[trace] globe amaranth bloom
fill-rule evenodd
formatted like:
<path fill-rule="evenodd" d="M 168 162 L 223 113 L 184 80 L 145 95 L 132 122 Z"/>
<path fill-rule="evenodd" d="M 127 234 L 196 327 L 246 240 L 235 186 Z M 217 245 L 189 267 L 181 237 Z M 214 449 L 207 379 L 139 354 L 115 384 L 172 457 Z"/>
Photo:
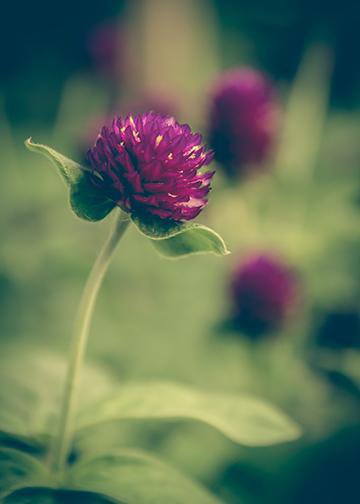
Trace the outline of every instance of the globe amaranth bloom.
<path fill-rule="evenodd" d="M 250 171 L 255 167 L 259 167 L 268 157 L 273 147 L 278 131 L 278 125 L 279 109 L 275 91 L 269 81 L 262 73 L 250 68 L 236 68 L 223 73 L 215 83 L 211 92 L 208 124 L 209 142 L 215 153 L 215 158 L 224 168 L 228 175 L 240 175 Z"/>
<path fill-rule="evenodd" d="M 192 133 L 188 124 L 179 124 L 173 117 L 159 115 L 151 111 L 135 116 L 117 117 L 113 120 L 111 127 L 103 127 L 94 145 L 88 152 L 87 158 L 92 171 L 91 180 L 109 198 L 125 211 L 141 217 L 153 216 L 176 221 L 190 220 L 197 216 L 206 204 L 213 172 L 201 170 L 212 161 L 213 154 L 203 146 L 201 135 Z"/>
<path fill-rule="evenodd" d="M 233 321 L 237 329 L 252 337 L 257 337 L 277 329 L 282 323 L 292 307 L 297 297 L 298 287 L 295 275 L 290 268 L 278 259 L 269 255 L 255 254 L 238 264 L 233 273 L 230 286 L 233 309 Z"/>

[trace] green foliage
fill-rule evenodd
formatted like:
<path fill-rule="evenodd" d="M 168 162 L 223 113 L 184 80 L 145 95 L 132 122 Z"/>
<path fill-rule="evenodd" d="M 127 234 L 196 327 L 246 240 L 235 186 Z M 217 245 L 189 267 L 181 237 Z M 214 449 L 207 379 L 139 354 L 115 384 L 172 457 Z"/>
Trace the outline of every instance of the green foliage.
<path fill-rule="evenodd" d="M 81 165 L 74 161 L 64 156 L 48 146 L 34 143 L 30 137 L 25 142 L 26 147 L 31 151 L 39 153 L 43 155 L 53 162 L 62 178 L 68 186 L 77 183 L 83 172 Z"/>
<path fill-rule="evenodd" d="M 57 426 L 58 409 L 62 392 L 61 387 L 66 368 L 66 362 L 61 358 L 51 353 L 33 349 L 21 355 L 15 350 L 2 356 L 0 363 L 0 381 L 2 385 L 0 389 L 0 431 L 4 432 L 9 435 L 24 437 L 24 441 L 31 442 L 32 438 L 44 441 L 48 435 L 53 433 Z M 97 400 L 109 391 L 112 385 L 111 379 L 106 374 L 91 366 L 87 366 L 82 374 L 80 386 L 80 407 L 88 408 L 92 401 Z M 30 356 L 34 351 L 34 355 Z"/>
<path fill-rule="evenodd" d="M 79 397 L 79 413 L 75 430 L 75 438 L 84 438 L 89 427 L 111 421 L 157 419 L 161 420 L 181 418 L 198 421 L 211 426 L 235 442 L 251 446 L 266 445 L 294 439 L 299 435 L 298 427 L 285 416 L 269 405 L 253 398 L 227 394 L 204 393 L 188 387 L 167 383 L 123 384 L 119 392 L 109 376 L 89 366 L 83 373 Z M 79 451 L 77 463 L 69 466 L 61 485 L 61 490 L 35 489 L 41 485 L 51 487 L 54 483 L 47 469 L 35 456 L 19 449 L 3 448 L 0 452 L 1 491 L 5 495 L 16 492 L 4 502 L 16 503 L 49 502 L 81 502 L 82 494 L 72 494 L 70 490 L 95 493 L 93 502 L 102 502 L 103 498 L 131 504 L 147 504 L 172 502 L 181 504 L 187 502 L 216 504 L 217 500 L 196 484 L 159 461 L 143 453 L 131 451 L 114 453 L 103 449 L 101 454 L 87 460 Z M 1 383 L 5 385 L 6 393 L 0 400 L 1 421 L 0 430 L 11 431 L 13 442 L 19 437 L 19 442 L 23 442 L 23 435 L 49 442 L 57 424 L 57 412 L 59 401 L 59 388 L 65 368 L 64 364 L 60 359 L 45 353 L 31 351 L 31 358 L 2 355 Z M 107 429 L 104 424 L 97 436 L 101 440 L 102 433 L 106 436 Z M 45 446 L 38 456 L 44 457 Z"/>
<path fill-rule="evenodd" d="M 95 404 L 90 410 L 83 412 L 83 416 L 79 420 L 80 429 L 98 423 L 126 419 L 169 419 L 184 418 L 203 422 L 215 428 L 234 442 L 250 446 L 263 446 L 296 439 L 300 434 L 298 426 L 277 409 L 265 402 L 252 397 L 230 394 L 219 394 L 202 392 L 192 388 L 175 384 L 154 382 L 149 382 L 142 384 L 128 384 L 122 385 L 119 391 Z"/>
<path fill-rule="evenodd" d="M 13 493 L 4 499 L 4 504 L 112 504 L 110 503 L 122 504 L 121 501 L 110 499 L 102 495 L 84 491 L 63 490 L 40 487 L 27 487 Z"/>
<path fill-rule="evenodd" d="M 7 497 L 2 501 L 8 504 L 67 504 L 74 503 L 98 504 L 102 503 L 133 504 L 181 504 L 185 503 L 208 504 L 221 504 L 218 500 L 198 484 L 185 477 L 169 466 L 153 457 L 138 451 L 126 451 L 101 455 L 95 458 L 81 461 L 71 466 L 67 472 L 64 487 L 59 489 L 51 488 L 51 484 L 47 481 L 34 478 L 21 478 L 21 465 L 13 466 L 14 471 L 18 471 L 19 478 L 16 482 L 18 486 L 8 487 Z"/>
<path fill-rule="evenodd" d="M 108 502 L 132 504 L 174 503 L 220 504 L 218 500 L 198 484 L 192 481 L 157 459 L 139 451 L 125 451 L 109 454 L 103 454 L 91 459 L 81 460 L 67 469 L 64 479 L 58 486 L 59 480 L 53 477 L 43 464 L 33 457 L 16 450 L 3 448 L 0 451 L 0 501 L 9 504 L 44 503 L 48 504 L 65 503 L 104 503 Z"/>
<path fill-rule="evenodd" d="M 18 450 L 10 448 L 0 447 L 0 499 L 17 489 L 26 486 L 45 485 L 50 483 L 50 475 L 46 469 L 37 459 L 30 455 Z"/>
<path fill-rule="evenodd" d="M 142 234 L 150 238 L 152 243 L 160 254 L 169 258 L 174 258 L 183 257 L 192 254 L 212 253 L 216 255 L 227 255 L 229 252 L 223 239 L 214 231 L 206 226 L 191 222 L 187 223 L 166 222 L 161 219 L 154 219 L 150 221 L 141 220 L 136 217 L 132 217 L 133 221 Z"/>
<path fill-rule="evenodd" d="M 297 425 L 272 406 L 256 398 L 240 395 L 203 392 L 194 388 L 163 382 L 133 383 L 123 384 L 118 391 L 107 374 L 89 366 L 84 371 L 81 382 L 79 412 L 76 430 L 81 431 L 97 424 L 128 419 L 174 419 L 179 418 L 196 420 L 210 425 L 235 442 L 251 446 L 267 445 L 296 439 L 300 434 Z M 18 358 L 17 363 L 8 358 L 2 370 L 1 381 L 5 386 L 6 393 L 0 395 L 0 430 L 16 436 L 39 437 L 51 434 L 56 426 L 61 383 L 65 370 L 65 363 L 60 359 L 46 353 L 38 352 L 36 359 Z M 33 376 L 29 385 L 27 376 Z"/>
<path fill-rule="evenodd" d="M 114 499 L 118 502 L 125 502 L 129 504 L 183 504 L 187 503 L 206 504 L 221 504 L 218 500 L 200 486 L 185 477 L 164 463 L 143 453 L 136 451 L 124 451 L 118 453 L 101 455 L 95 458 L 78 463 L 69 471 L 69 482 L 71 487 L 76 487 L 100 493 Z"/>
<path fill-rule="evenodd" d="M 219 501 L 199 485 L 183 476 L 173 469 L 155 458 L 138 451 L 125 451 L 114 454 L 103 454 L 89 460 L 81 460 L 67 469 L 64 479 L 58 486 L 59 480 L 51 474 L 41 462 L 29 455 L 17 450 L 5 448 L 0 448 L 0 502 L 16 504 L 34 503 L 38 504 L 43 503 L 51 504 L 62 503 L 102 503 L 111 502 L 131 504 L 176 503 L 219 504 Z"/>
<path fill-rule="evenodd" d="M 77 216 L 88 221 L 97 221 L 102 219 L 108 215 L 115 206 L 115 203 L 110 200 L 97 190 L 89 180 L 86 168 L 82 166 L 78 163 L 64 156 L 46 145 L 36 144 L 29 138 L 25 143 L 26 147 L 30 150 L 43 155 L 52 161 L 68 187 L 70 192 L 70 204 L 72 209 Z"/>
<path fill-rule="evenodd" d="M 328 373 L 336 373 L 346 377 L 346 379 L 352 382 L 354 386 L 360 391 L 360 354 L 358 349 L 344 349 L 340 352 L 335 350 L 318 348 L 316 353 L 314 354 L 313 361 L 318 368 Z"/>
<path fill-rule="evenodd" d="M 87 367 L 83 374 L 80 395 L 81 400 L 77 428 L 81 430 L 95 424 L 116 420 L 133 419 L 162 419 L 187 418 L 207 423 L 235 442 L 248 445 L 265 445 L 295 439 L 299 434 L 298 427 L 284 415 L 268 404 L 258 399 L 232 394 L 214 394 L 175 384 L 158 382 L 139 384 L 126 383 L 117 391 L 108 376 L 95 368 Z M 59 385 L 65 370 L 64 362 L 53 356 L 39 352 L 38 359 L 19 359 L 16 368 L 13 364 L 2 370 L 1 382 L 5 385 L 6 392 L 0 396 L 0 430 L 11 434 L 29 437 L 52 433 L 56 421 L 56 414 L 60 396 Z M 25 377 L 32 376 L 31 386 Z M 24 373 L 17 373 L 20 368 Z"/>

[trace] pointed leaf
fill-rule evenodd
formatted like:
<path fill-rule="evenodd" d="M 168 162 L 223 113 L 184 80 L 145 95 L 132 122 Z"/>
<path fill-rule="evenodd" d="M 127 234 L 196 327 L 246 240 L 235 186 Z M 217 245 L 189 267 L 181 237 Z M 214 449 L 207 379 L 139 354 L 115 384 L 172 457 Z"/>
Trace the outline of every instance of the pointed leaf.
<path fill-rule="evenodd" d="M 149 238 L 154 246 L 161 255 L 168 258 L 175 258 L 184 257 L 191 254 L 202 254 L 211 253 L 217 255 L 227 255 L 229 252 L 223 239 L 214 231 L 206 226 L 195 223 L 180 223 L 172 221 L 165 221 L 161 219 L 143 220 L 133 216 L 132 219 L 140 232 Z"/>
<path fill-rule="evenodd" d="M 80 164 L 68 158 L 56 151 L 50 147 L 41 144 L 33 143 L 31 136 L 25 141 L 25 145 L 30 151 L 39 153 L 43 155 L 53 162 L 57 168 L 59 173 L 67 185 L 71 186 L 72 183 L 76 183 L 83 173 L 82 168 Z"/>
<path fill-rule="evenodd" d="M 70 204 L 72 209 L 77 216 L 83 219 L 91 221 L 97 221 L 103 219 L 115 207 L 115 203 L 102 194 L 90 181 L 87 168 L 72 160 L 64 156 L 48 146 L 34 143 L 33 143 L 30 137 L 25 143 L 26 147 L 31 151 L 39 153 L 48 158 L 57 168 L 59 173 L 69 188 L 70 192 Z"/>
<path fill-rule="evenodd" d="M 83 411 L 79 419 L 79 428 L 85 428 L 102 422 L 126 419 L 175 419 L 180 418 L 196 420 L 208 424 L 235 442 L 250 446 L 263 446 L 296 439 L 300 434 L 299 427 L 284 414 L 266 402 L 253 397 L 228 394 L 209 393 L 176 384 L 155 382 L 140 384 L 128 384 L 121 387 L 120 391 L 96 403 L 89 409 Z"/>
<path fill-rule="evenodd" d="M 26 486 L 33 485 L 49 484 L 49 475 L 45 467 L 36 459 L 30 455 L 15 449 L 9 448 L 0 448 L 0 499 L 2 498 L 16 489 Z"/>
<path fill-rule="evenodd" d="M 128 504 L 183 504 L 187 503 L 206 504 L 220 504 L 220 502 L 205 489 L 196 483 L 188 479 L 172 468 L 157 459 L 138 451 L 129 450 L 113 454 L 105 454 L 93 459 L 76 464 L 72 469 L 69 477 L 72 487 L 100 493 L 114 499 L 126 502 Z"/>

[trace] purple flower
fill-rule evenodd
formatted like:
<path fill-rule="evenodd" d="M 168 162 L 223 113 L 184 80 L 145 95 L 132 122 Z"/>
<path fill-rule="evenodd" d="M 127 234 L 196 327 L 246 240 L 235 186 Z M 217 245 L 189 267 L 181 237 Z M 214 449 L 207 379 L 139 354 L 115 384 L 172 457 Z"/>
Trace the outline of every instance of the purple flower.
<path fill-rule="evenodd" d="M 278 328 L 287 316 L 297 297 L 297 283 L 294 273 L 284 264 L 279 260 L 267 255 L 254 255 L 237 265 L 232 277 L 231 291 L 233 306 L 233 319 L 237 328 L 254 337 L 270 332 Z"/>
<path fill-rule="evenodd" d="M 224 166 L 229 175 L 243 174 L 249 171 L 253 166 L 258 166 L 266 160 L 273 146 L 278 128 L 278 105 L 274 89 L 264 75 L 257 71 L 249 68 L 237 68 L 223 73 L 215 84 L 212 90 L 209 119 L 209 139 L 215 154 L 215 159 Z"/>
<path fill-rule="evenodd" d="M 88 160 L 93 171 L 91 179 L 96 186 L 125 211 L 144 218 L 151 216 L 177 221 L 190 220 L 197 216 L 206 204 L 213 172 L 200 170 L 211 162 L 214 155 L 203 146 L 201 135 L 192 133 L 188 124 L 179 124 L 173 117 L 158 115 L 152 111 L 134 116 L 116 117 L 110 127 L 103 126 L 94 146 L 88 152 Z"/>
<path fill-rule="evenodd" d="M 98 72 L 106 77 L 113 78 L 117 80 L 123 72 L 124 58 L 124 49 L 125 47 L 123 35 L 119 28 L 118 24 L 113 21 L 107 21 L 97 26 L 90 36 L 88 44 L 90 55 L 95 67 Z"/>

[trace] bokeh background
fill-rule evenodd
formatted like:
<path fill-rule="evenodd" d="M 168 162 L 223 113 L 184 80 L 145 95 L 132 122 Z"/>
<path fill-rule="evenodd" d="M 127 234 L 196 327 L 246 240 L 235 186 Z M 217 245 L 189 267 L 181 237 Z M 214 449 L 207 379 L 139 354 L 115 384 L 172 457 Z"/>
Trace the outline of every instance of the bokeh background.
<path fill-rule="evenodd" d="M 44 350 L 66 357 L 76 305 L 91 264 L 108 230 L 111 218 L 97 224 L 81 222 L 71 214 L 63 184 L 46 161 L 26 151 L 22 141 L 31 135 L 35 141 L 46 143 L 80 161 L 95 139 L 98 125 L 114 113 L 155 109 L 173 114 L 207 136 L 211 85 L 225 69 L 247 65 L 267 74 L 278 93 L 280 125 L 273 152 L 262 170 L 231 181 L 219 164 L 209 204 L 199 220 L 219 230 L 233 253 L 226 258 L 194 257 L 174 262 L 159 258 L 151 246 L 131 229 L 121 243 L 98 301 L 87 358 L 106 369 L 119 381 L 135 378 L 163 378 L 193 384 L 209 390 L 245 391 L 269 399 L 303 425 L 304 437 L 295 443 L 263 448 L 239 448 L 209 429 L 191 423 L 125 428 L 98 441 L 95 431 L 81 449 L 91 451 L 98 443 L 139 445 L 151 449 L 220 496 L 227 503 L 359 503 L 358 475 L 360 459 L 359 209 L 360 117 L 359 7 L 356 2 L 292 1 L 143 0 L 52 3 L 42 1 L 8 3 L 1 21 L 0 114 L 1 217 L 0 284 L 1 354 L 10 350 L 39 356 Z M 272 334 L 256 339 L 228 321 L 231 310 L 231 278 L 238 263 L 254 252 L 277 255 L 296 272 L 299 296 L 290 318 Z"/>

